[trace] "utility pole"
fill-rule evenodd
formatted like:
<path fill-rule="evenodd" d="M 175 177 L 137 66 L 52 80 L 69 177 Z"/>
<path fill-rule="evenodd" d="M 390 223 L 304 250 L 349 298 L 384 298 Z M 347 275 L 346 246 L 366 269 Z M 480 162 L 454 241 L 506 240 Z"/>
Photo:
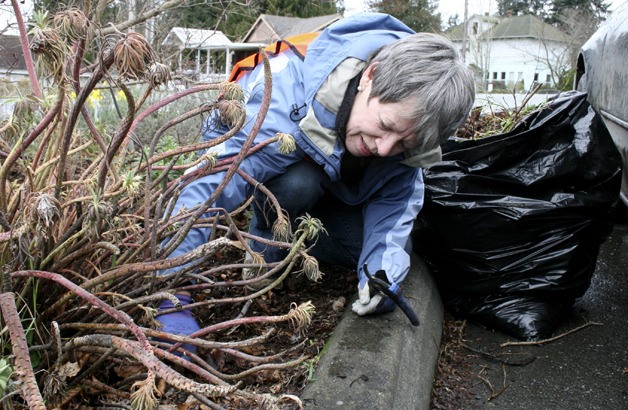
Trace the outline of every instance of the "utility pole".
<path fill-rule="evenodd" d="M 464 10 L 463 25 L 462 46 L 462 50 L 461 52 L 463 61 L 466 62 L 466 56 L 468 28 L 468 0 L 464 0 Z"/>

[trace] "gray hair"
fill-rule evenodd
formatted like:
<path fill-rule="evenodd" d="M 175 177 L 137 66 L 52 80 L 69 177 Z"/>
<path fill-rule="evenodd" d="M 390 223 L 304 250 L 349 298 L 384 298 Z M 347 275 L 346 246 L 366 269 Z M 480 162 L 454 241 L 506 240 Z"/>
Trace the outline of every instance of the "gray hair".
<path fill-rule="evenodd" d="M 455 132 L 467 117 L 473 105 L 475 96 L 475 82 L 473 72 L 466 66 L 452 42 L 443 36 L 429 33 L 417 33 L 384 46 L 370 56 L 368 63 L 378 63 L 374 68 L 370 98 L 377 97 L 383 103 L 395 103 L 410 99 L 410 110 L 402 116 L 416 120 L 414 130 L 419 143 L 418 148 L 426 151 L 435 148 Z"/>

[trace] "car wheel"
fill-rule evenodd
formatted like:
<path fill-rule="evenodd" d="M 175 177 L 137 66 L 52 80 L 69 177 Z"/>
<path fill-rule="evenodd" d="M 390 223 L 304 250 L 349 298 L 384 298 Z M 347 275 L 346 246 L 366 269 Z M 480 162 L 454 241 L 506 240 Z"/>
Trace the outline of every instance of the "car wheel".
<path fill-rule="evenodd" d="M 576 90 L 579 91 L 583 92 L 587 92 L 587 74 L 585 73 L 583 73 L 577 81 Z"/>

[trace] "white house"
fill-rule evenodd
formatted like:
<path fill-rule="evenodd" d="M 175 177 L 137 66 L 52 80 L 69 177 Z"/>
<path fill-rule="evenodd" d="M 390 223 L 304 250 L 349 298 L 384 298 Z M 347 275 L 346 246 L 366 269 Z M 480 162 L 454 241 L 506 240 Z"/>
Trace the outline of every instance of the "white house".
<path fill-rule="evenodd" d="M 467 20 L 465 37 L 465 24 L 455 26 L 446 33 L 454 43 L 459 45 L 467 63 L 475 69 L 480 79 L 480 85 L 490 92 L 495 88 L 526 90 L 539 83 L 551 88 L 556 87 L 559 77 L 569 66 L 569 40 L 564 33 L 534 16 L 528 15 L 502 18 L 484 15 L 475 15 Z"/>
<path fill-rule="evenodd" d="M 228 39 L 222 32 L 215 30 L 194 29 L 178 27 L 173 27 L 161 44 L 166 47 L 172 47 L 175 51 L 173 68 L 178 72 L 184 74 L 198 76 L 200 80 L 211 81 L 222 81 L 227 78 L 232 68 L 233 52 L 239 50 L 257 51 L 259 47 L 266 45 L 259 43 L 235 43 Z"/>
<path fill-rule="evenodd" d="M 170 31 L 162 43 L 163 46 L 172 48 L 173 54 L 169 59 L 173 68 L 180 73 L 197 78 L 202 81 L 221 81 L 228 78 L 234 62 L 258 51 L 258 49 L 278 40 L 297 34 L 319 31 L 343 17 L 339 14 L 305 18 L 299 18 L 261 14 L 243 38 L 242 42 L 236 43 L 230 41 L 222 32 L 214 30 L 194 29 L 175 27 Z"/>
<path fill-rule="evenodd" d="M 253 24 L 241 41 L 248 43 L 255 42 L 269 44 L 288 37 L 299 34 L 321 31 L 338 20 L 342 19 L 342 15 L 338 14 L 320 16 L 307 18 L 303 18 L 261 14 Z"/>

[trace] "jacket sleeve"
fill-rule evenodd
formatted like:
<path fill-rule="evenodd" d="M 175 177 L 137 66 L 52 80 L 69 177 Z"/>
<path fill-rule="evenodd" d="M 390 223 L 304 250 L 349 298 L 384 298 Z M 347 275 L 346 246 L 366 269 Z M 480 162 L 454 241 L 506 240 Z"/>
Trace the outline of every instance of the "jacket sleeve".
<path fill-rule="evenodd" d="M 291 154 L 280 154 L 274 146 L 270 145 L 243 160 L 239 168 L 259 182 L 264 182 L 284 172 L 289 165 L 300 160 L 302 153 L 299 149 Z M 222 171 L 204 176 L 193 181 L 183 187 L 173 210 L 173 215 L 177 213 L 184 208 L 188 210 L 206 201 L 225 177 L 226 171 Z M 223 192 L 217 199 L 212 207 L 224 208 L 229 212 L 233 210 L 252 194 L 254 188 L 236 173 L 229 182 Z M 207 242 L 210 234 L 210 228 L 192 228 L 181 243 L 170 255 L 172 257 L 181 255 Z M 207 213 L 202 217 L 210 217 L 212 213 Z M 168 242 L 169 238 L 163 242 L 162 247 Z"/>
<path fill-rule="evenodd" d="M 375 193 L 364 208 L 364 231 L 363 247 L 358 266 L 358 275 L 361 283 L 366 280 L 363 269 L 364 263 L 368 264 L 370 273 L 381 269 L 385 270 L 389 282 L 399 284 L 405 279 L 410 267 L 411 237 L 410 237 L 414 222 L 423 205 L 424 193 L 424 187 L 421 169 L 412 167 L 402 166 L 403 171 L 392 178 Z"/>
<path fill-rule="evenodd" d="M 273 88 L 270 105 L 262 127 L 256 137 L 255 144 L 275 135 L 279 132 L 294 135 L 299 125 L 290 118 L 291 107 L 297 102 L 301 101 L 303 93 L 299 69 L 300 61 L 288 51 L 271 60 L 271 70 L 273 74 Z M 257 181 L 263 183 L 284 172 L 288 166 L 301 160 L 305 155 L 299 147 L 295 152 L 284 154 L 280 153 L 276 144 L 272 144 L 244 159 L 240 166 L 241 170 L 253 177 Z M 211 148 L 222 158 L 235 156 L 241 149 L 258 115 L 264 92 L 263 80 L 263 72 L 256 69 L 245 79 L 244 84 L 249 97 L 245 104 L 247 121 L 243 129 L 221 145 Z M 219 172 L 196 179 L 183 187 L 174 208 L 173 215 L 184 208 L 189 209 L 205 202 L 224 178 L 226 172 Z M 243 178 L 235 174 L 223 192 L 213 205 L 231 211 L 241 204 L 254 190 Z M 190 230 L 186 237 L 170 256 L 178 256 L 206 243 L 211 231 L 207 228 L 195 228 Z M 213 127 L 205 124 L 203 140 L 208 140 L 218 137 L 226 131 L 224 126 Z M 166 244 L 170 238 L 166 238 L 162 245 Z"/>

